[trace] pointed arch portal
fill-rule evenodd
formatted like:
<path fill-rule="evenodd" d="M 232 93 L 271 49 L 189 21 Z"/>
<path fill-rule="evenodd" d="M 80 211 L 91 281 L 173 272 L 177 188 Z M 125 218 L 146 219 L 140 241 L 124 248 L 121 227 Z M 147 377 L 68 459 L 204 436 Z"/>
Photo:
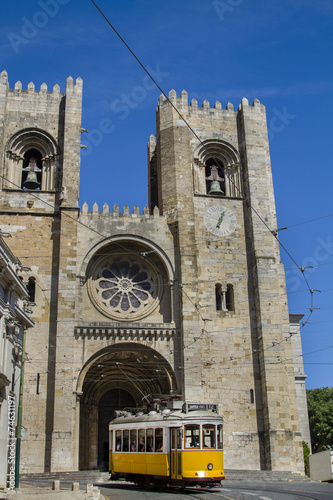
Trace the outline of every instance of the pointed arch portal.
<path fill-rule="evenodd" d="M 135 411 L 139 409 L 146 409 L 148 405 L 155 398 L 177 392 L 176 381 L 172 367 L 161 354 L 147 346 L 134 343 L 121 343 L 101 350 L 88 360 L 81 371 L 78 381 L 77 393 L 80 398 L 80 429 L 79 452 L 79 468 L 84 470 L 91 469 L 106 469 L 108 465 L 108 423 L 113 418 L 114 410 L 122 410 Z"/>

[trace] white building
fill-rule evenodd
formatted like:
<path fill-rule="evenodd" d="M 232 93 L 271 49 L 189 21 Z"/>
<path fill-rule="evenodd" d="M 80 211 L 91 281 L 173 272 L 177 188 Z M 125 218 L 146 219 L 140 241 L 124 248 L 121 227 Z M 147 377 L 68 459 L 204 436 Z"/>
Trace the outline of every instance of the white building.
<path fill-rule="evenodd" d="M 22 345 L 24 329 L 34 326 L 34 324 L 25 311 L 25 305 L 29 300 L 29 293 L 18 274 L 22 266 L 20 262 L 13 254 L 0 235 L 0 491 L 8 486 L 7 475 L 10 471 L 10 467 L 14 467 L 15 447 L 16 442 L 15 434 L 17 419 L 19 397 L 22 354 Z"/>

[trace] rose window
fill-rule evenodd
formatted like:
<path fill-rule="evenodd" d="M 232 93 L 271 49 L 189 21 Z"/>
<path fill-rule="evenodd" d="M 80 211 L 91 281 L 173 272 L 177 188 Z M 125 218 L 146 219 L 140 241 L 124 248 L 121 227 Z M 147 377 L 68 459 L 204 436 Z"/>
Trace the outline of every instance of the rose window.
<path fill-rule="evenodd" d="M 159 280 L 157 274 L 149 263 L 140 257 L 136 258 L 123 257 L 113 258 L 108 257 L 99 260 L 94 267 L 90 281 L 90 294 L 96 306 L 105 314 L 116 319 L 128 320 L 135 319 L 145 316 L 153 310 L 158 305 Z"/>

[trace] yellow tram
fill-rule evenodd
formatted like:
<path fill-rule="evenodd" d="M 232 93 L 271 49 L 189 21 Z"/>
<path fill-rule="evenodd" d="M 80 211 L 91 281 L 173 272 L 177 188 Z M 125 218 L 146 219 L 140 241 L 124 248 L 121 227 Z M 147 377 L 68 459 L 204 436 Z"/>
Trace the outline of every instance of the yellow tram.
<path fill-rule="evenodd" d="M 162 486 L 171 485 L 183 487 L 201 485 L 211 486 L 219 484 L 224 477 L 223 464 L 223 419 L 217 413 L 217 405 L 185 403 L 181 409 L 175 410 L 165 409 L 159 412 L 151 411 L 147 414 L 139 413 L 135 415 L 124 413 L 109 423 L 109 460 L 112 480 L 123 479 L 143 485 L 151 483 Z"/>

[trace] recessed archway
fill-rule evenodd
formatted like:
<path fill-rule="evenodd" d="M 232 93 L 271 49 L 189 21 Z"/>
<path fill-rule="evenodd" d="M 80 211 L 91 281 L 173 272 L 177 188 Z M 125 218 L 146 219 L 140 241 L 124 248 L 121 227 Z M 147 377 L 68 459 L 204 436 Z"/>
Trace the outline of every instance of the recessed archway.
<path fill-rule="evenodd" d="M 108 432 L 108 425 L 114 414 L 114 411 L 119 409 L 128 410 L 135 408 L 136 404 L 134 397 L 127 391 L 121 388 L 114 388 L 105 393 L 100 399 L 98 405 L 98 468 L 108 470 L 109 451 Z"/>
<path fill-rule="evenodd" d="M 132 411 L 145 410 L 154 400 L 164 396 L 177 393 L 176 379 L 172 368 L 163 356 L 156 351 L 145 345 L 133 343 L 120 343 L 103 349 L 90 358 L 82 369 L 78 380 L 77 393 L 80 397 L 80 430 L 79 469 L 106 469 L 107 465 L 106 447 L 108 422 L 114 417 L 114 409 Z"/>

